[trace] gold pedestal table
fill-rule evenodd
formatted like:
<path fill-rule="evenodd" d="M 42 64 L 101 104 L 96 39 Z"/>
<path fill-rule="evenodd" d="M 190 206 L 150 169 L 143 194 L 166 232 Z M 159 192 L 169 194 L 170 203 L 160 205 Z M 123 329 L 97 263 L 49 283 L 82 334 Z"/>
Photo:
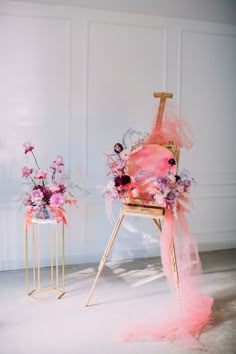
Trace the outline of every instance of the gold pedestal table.
<path fill-rule="evenodd" d="M 59 299 L 65 294 L 64 253 L 64 223 L 58 223 L 52 219 L 40 219 L 32 218 L 32 224 L 25 225 L 25 237 L 26 259 L 26 289 L 27 295 L 39 301 Z M 41 286 L 41 267 L 40 263 L 41 259 L 40 255 L 42 240 L 42 232 L 41 228 L 46 228 L 49 230 L 43 230 L 45 235 L 45 231 L 49 232 L 46 238 L 49 243 L 50 255 L 50 267 L 43 268 L 43 272 L 51 274 L 47 276 L 48 286 Z M 29 268 L 29 254 L 31 251 L 32 268 Z M 59 266 L 59 249 L 60 251 L 61 265 Z M 60 275 L 59 273 L 59 269 L 60 267 Z"/>

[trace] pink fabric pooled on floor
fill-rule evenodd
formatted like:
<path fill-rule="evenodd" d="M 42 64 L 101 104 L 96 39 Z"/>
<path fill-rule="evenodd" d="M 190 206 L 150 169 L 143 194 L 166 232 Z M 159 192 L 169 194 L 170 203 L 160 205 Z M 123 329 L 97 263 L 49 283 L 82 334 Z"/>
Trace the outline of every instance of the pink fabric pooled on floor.
<path fill-rule="evenodd" d="M 205 349 L 199 340 L 200 334 L 205 326 L 209 321 L 211 317 L 211 309 L 213 302 L 212 298 L 204 294 L 201 288 L 201 281 L 200 277 L 201 271 L 201 264 L 198 253 L 197 245 L 193 236 L 189 231 L 186 220 L 185 214 L 185 210 L 180 206 L 177 220 L 173 217 L 173 213 L 169 210 L 166 211 L 165 221 L 161 237 L 161 257 L 164 271 L 166 275 L 172 295 L 171 299 L 169 303 L 165 303 L 165 307 L 169 309 L 167 318 L 161 318 L 160 322 L 157 320 L 150 323 L 131 323 L 126 329 L 122 331 L 121 340 L 127 342 L 140 341 L 153 339 L 158 340 L 169 340 L 172 342 L 177 342 L 188 348 L 201 349 Z M 179 278 L 179 289 L 176 284 L 171 261 L 171 249 L 172 237 L 174 240 Z"/>

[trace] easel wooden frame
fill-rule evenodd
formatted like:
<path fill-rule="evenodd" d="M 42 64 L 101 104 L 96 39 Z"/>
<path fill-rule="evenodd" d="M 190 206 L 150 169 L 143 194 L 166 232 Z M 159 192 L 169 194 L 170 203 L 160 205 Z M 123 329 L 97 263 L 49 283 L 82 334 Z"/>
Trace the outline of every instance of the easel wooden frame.
<path fill-rule="evenodd" d="M 98 267 L 98 271 L 90 291 L 86 302 L 86 306 L 88 306 L 99 278 L 109 255 L 116 238 L 121 225 L 125 215 L 135 216 L 140 217 L 146 217 L 152 219 L 155 224 L 160 232 L 162 231 L 162 222 L 165 216 L 165 208 L 157 205 L 153 203 L 153 204 L 144 205 L 138 198 L 133 201 L 123 202 L 118 219 L 115 225 L 108 243 L 99 265 Z M 172 93 L 161 92 L 157 92 L 152 95 L 156 98 L 160 98 L 160 104 L 159 102 L 158 112 L 156 120 L 156 124 L 161 124 L 165 107 L 166 99 L 169 99 L 173 97 Z M 178 293 L 179 293 L 179 278 L 177 262 L 176 258 L 175 247 L 173 238 L 172 237 L 171 250 L 171 261 Z M 171 144 L 165 147 L 171 150 L 178 163 L 179 157 L 179 148 Z"/>

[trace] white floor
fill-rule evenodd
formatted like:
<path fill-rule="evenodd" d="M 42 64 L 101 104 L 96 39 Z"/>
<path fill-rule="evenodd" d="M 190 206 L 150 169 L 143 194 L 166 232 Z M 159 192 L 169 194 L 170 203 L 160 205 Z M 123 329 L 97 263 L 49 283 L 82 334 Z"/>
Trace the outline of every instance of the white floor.
<path fill-rule="evenodd" d="M 200 353 L 199 350 L 187 350 L 179 346 L 166 342 L 151 341 L 128 343 L 121 342 L 119 338 L 119 331 L 128 324 L 136 321 L 147 321 L 151 314 L 158 320 L 158 310 L 168 295 L 166 280 L 162 273 L 160 259 L 156 258 L 107 263 L 96 288 L 89 307 L 85 307 L 86 299 L 97 270 L 97 264 L 70 266 L 66 267 L 66 293 L 61 300 L 39 302 L 30 298 L 25 295 L 25 271 L 18 271 L 0 272 L 0 354 L 7 354 L 133 354 Z M 213 354 L 236 354 L 236 249 L 213 252 L 208 252 L 201 255 L 204 272 L 205 291 L 215 299 L 212 320 L 201 336 L 201 341 L 206 347 L 206 352 Z M 42 277 L 47 275 L 48 269 L 43 269 Z"/>

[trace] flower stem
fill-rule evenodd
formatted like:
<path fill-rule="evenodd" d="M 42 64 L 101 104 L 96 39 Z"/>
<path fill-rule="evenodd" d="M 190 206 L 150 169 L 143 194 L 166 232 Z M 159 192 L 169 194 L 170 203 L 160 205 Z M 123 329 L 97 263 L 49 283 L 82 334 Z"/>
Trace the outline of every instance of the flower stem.
<path fill-rule="evenodd" d="M 37 160 L 32 150 L 31 152 L 34 158 L 36 165 L 38 168 L 39 170 L 40 168 L 38 164 Z"/>
<path fill-rule="evenodd" d="M 33 178 L 32 177 L 31 175 L 30 177 L 31 179 L 35 186 L 36 186 L 36 184 Z"/>

